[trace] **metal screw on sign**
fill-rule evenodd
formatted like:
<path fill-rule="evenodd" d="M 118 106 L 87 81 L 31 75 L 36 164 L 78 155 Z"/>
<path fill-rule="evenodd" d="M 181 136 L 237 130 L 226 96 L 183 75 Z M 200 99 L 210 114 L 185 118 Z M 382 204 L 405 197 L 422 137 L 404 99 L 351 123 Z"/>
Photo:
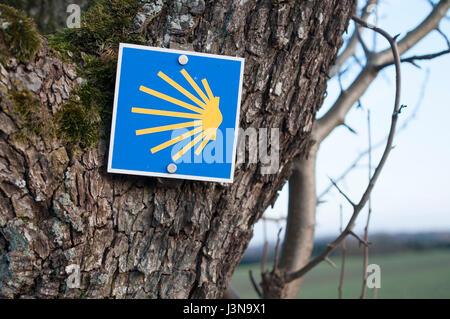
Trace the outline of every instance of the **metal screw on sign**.
<path fill-rule="evenodd" d="M 180 65 L 186 65 L 188 62 L 188 57 L 185 55 L 181 55 L 180 57 L 179 55 L 178 61 Z"/>
<path fill-rule="evenodd" d="M 177 171 L 177 165 L 173 163 L 172 163 L 168 165 L 167 168 L 168 173 L 173 174 Z"/>

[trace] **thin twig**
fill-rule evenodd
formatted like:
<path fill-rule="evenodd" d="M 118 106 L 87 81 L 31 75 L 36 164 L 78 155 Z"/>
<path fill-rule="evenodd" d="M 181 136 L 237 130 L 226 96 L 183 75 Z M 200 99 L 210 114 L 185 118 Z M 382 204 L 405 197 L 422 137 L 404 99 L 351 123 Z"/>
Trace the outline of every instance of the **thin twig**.
<path fill-rule="evenodd" d="M 430 72 L 427 68 L 421 89 L 420 94 L 415 107 L 413 111 L 409 113 L 407 119 L 403 121 L 402 125 L 396 130 L 396 136 L 407 128 L 411 121 L 415 119 L 419 110 L 422 105 L 425 95 L 429 77 Z M 334 179 L 336 184 L 343 180 L 349 173 L 355 169 L 360 161 L 369 153 L 369 149 L 366 149 L 358 154 L 358 155 L 350 165 L 343 172 L 338 178 Z M 323 198 L 332 190 L 334 186 L 331 182 L 320 194 L 317 198 L 319 204 L 324 202 Z M 385 138 L 379 141 L 372 146 L 372 151 L 386 144 L 387 136 Z"/>
<path fill-rule="evenodd" d="M 352 16 L 353 20 L 357 23 L 367 28 L 371 29 L 380 34 L 387 39 L 391 47 L 395 63 L 396 77 L 396 86 L 395 99 L 389 134 L 383 154 L 376 168 L 372 177 L 359 202 L 354 206 L 353 213 L 344 230 L 322 253 L 313 259 L 306 265 L 297 271 L 289 273 L 285 275 L 285 281 L 290 282 L 303 276 L 321 262 L 338 246 L 339 246 L 346 237 L 352 230 L 356 219 L 368 200 L 378 178 L 384 166 L 391 151 L 400 108 L 401 78 L 401 64 L 397 44 L 394 38 L 389 35 L 386 31 L 375 26 L 369 24 L 355 16 Z"/>
<path fill-rule="evenodd" d="M 283 228 L 280 228 L 277 235 L 277 240 L 275 248 L 274 263 L 274 264 L 273 268 L 272 273 L 275 273 L 276 272 L 278 268 L 279 256 L 279 252 L 280 236 L 282 229 Z"/>
<path fill-rule="evenodd" d="M 356 27 L 352 35 L 348 41 L 346 46 L 343 50 L 341 54 L 337 57 L 335 65 L 332 68 L 329 73 L 329 77 L 331 78 L 338 74 L 342 67 L 345 63 L 350 57 L 354 56 L 355 52 L 358 42 L 358 37 Z M 377 7 L 378 0 L 367 0 L 365 7 L 361 11 L 361 19 L 366 20 L 368 19 L 370 15 L 373 10 L 374 6 Z"/>
<path fill-rule="evenodd" d="M 249 275 L 252 285 L 256 292 L 259 297 L 260 298 L 264 297 L 261 289 L 258 284 L 257 284 L 253 275 L 252 270 L 249 270 Z"/>
<path fill-rule="evenodd" d="M 359 154 L 353 162 L 334 182 L 337 183 L 345 178 L 358 164 L 361 159 L 366 155 L 366 151 L 364 151 Z M 330 182 L 329 186 L 318 196 L 318 203 L 319 203 L 323 202 L 322 198 L 332 190 L 334 186 L 334 184 Z"/>
<path fill-rule="evenodd" d="M 450 49 L 450 42 L 446 34 L 439 29 L 439 27 L 435 29 L 437 30 L 436 31 L 443 37 L 446 42 L 448 48 L 449 47 Z"/>
<path fill-rule="evenodd" d="M 341 124 L 346 128 L 352 133 L 356 135 L 358 135 L 357 131 L 347 124 L 345 123 Z"/>
<path fill-rule="evenodd" d="M 378 66 L 394 61 L 391 46 L 371 56 L 372 58 L 356 77 L 350 86 L 347 87 L 345 93 L 341 93 L 337 99 L 324 115 L 317 119 L 312 131 L 312 135 L 316 143 L 320 144 L 337 126 L 341 125 L 349 111 L 376 78 L 379 73 Z M 402 54 L 406 52 L 414 46 L 429 33 L 438 28 L 441 20 L 450 8 L 450 0 L 441 0 L 421 23 L 407 33 L 398 43 L 397 51 Z M 380 74 L 385 76 L 385 73 Z"/>
<path fill-rule="evenodd" d="M 337 269 L 337 268 L 336 264 L 328 257 L 324 257 L 326 258 L 324 260 L 332 267 L 336 269 Z"/>
<path fill-rule="evenodd" d="M 369 255 L 369 247 L 367 244 L 364 248 L 363 271 L 363 278 L 361 295 L 361 299 L 365 299 L 366 295 L 367 283 L 367 271 Z M 368 147 L 369 151 L 368 162 L 368 177 L 370 182 L 372 171 L 372 147 L 371 128 L 371 124 L 370 111 L 369 109 L 367 114 L 368 134 Z M 372 210 L 371 195 L 368 201 L 368 212 L 366 224 L 364 231 L 364 241 L 367 242 L 369 241 L 369 227 Z"/>
<path fill-rule="evenodd" d="M 450 49 L 446 49 L 439 52 L 429 54 L 421 55 L 417 55 L 405 58 L 402 58 L 400 61 L 403 63 L 410 63 L 419 68 L 421 67 L 416 63 L 416 61 L 425 60 L 430 60 L 450 53 Z M 393 64 L 394 63 L 389 62 L 376 67 L 380 70 L 384 68 Z"/>
<path fill-rule="evenodd" d="M 366 60 L 370 60 L 372 53 L 366 44 L 364 40 L 363 40 L 361 35 L 359 31 L 359 27 L 358 26 L 355 28 L 358 40 L 363 50 L 364 54 L 366 58 Z"/>
<path fill-rule="evenodd" d="M 358 58 L 356 54 L 352 56 L 354 57 L 353 58 L 356 62 L 361 68 L 364 68 L 364 66 L 360 59 Z"/>
<path fill-rule="evenodd" d="M 333 185 L 346 200 L 354 207 L 357 205 L 354 203 L 353 202 L 339 187 L 334 181 L 334 180 L 329 177 L 330 182 L 333 184 Z"/>
<path fill-rule="evenodd" d="M 345 273 L 346 250 L 346 242 L 345 237 L 341 245 L 341 267 L 339 281 L 338 291 L 339 295 L 339 299 L 342 299 L 343 295 L 343 288 Z M 342 203 L 340 206 L 340 228 L 339 230 L 342 234 L 343 228 L 343 212 Z"/>
<path fill-rule="evenodd" d="M 374 22 L 376 26 L 378 24 L 379 14 L 378 5 L 377 7 L 376 5 L 373 11 L 375 12 L 374 17 Z M 372 47 L 373 52 L 376 52 L 377 48 L 377 33 L 375 32 L 373 32 L 373 49 Z"/>
<path fill-rule="evenodd" d="M 367 247 L 368 245 L 369 247 L 369 243 L 360 237 L 354 232 L 351 230 L 347 233 L 357 239 L 359 243 L 360 246 L 362 244 Z"/>

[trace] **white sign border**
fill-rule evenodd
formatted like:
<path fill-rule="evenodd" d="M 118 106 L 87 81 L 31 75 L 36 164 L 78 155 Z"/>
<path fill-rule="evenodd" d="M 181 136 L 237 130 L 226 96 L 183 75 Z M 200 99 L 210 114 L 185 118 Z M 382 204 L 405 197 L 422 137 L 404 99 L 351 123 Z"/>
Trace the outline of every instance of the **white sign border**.
<path fill-rule="evenodd" d="M 113 112 L 111 128 L 109 151 L 107 171 L 109 173 L 113 173 L 144 176 L 171 178 L 201 181 L 219 182 L 226 183 L 233 183 L 235 167 L 238 138 L 241 101 L 244 68 L 245 64 L 245 59 L 240 57 L 235 57 L 212 54 L 189 51 L 164 48 L 155 47 L 132 44 L 124 43 L 120 43 L 117 65 Z M 116 117 L 119 92 L 122 58 L 123 48 L 130 48 L 171 53 L 192 55 L 206 57 L 223 59 L 228 60 L 240 61 L 241 65 L 238 97 L 234 139 L 232 161 L 231 174 L 230 178 L 219 178 L 189 175 L 177 174 L 161 173 L 112 168 L 112 160 L 114 144 Z"/>

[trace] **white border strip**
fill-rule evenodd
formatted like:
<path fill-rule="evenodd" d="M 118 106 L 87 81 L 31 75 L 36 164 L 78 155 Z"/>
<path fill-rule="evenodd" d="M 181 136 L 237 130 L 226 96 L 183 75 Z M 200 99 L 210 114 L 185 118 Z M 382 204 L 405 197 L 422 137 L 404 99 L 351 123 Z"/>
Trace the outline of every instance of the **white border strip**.
<path fill-rule="evenodd" d="M 204 53 L 171 49 L 146 46 L 126 43 L 120 43 L 119 48 L 119 52 L 117 64 L 115 90 L 113 112 L 111 129 L 107 173 L 113 173 L 126 174 L 143 176 L 172 178 L 192 180 L 228 183 L 232 183 L 234 179 L 234 172 L 235 168 L 237 144 L 238 140 L 239 124 L 241 101 L 243 78 L 245 59 L 243 58 Z M 205 57 L 222 59 L 240 61 L 241 65 L 238 97 L 234 139 L 233 144 L 233 149 L 231 175 L 229 179 L 208 177 L 191 175 L 174 174 L 150 172 L 121 169 L 116 169 L 112 168 L 112 161 L 114 144 L 115 130 L 119 92 L 120 80 L 122 61 L 122 55 L 124 46 L 125 47 L 144 50 L 164 52 L 179 54 L 186 54 Z"/>

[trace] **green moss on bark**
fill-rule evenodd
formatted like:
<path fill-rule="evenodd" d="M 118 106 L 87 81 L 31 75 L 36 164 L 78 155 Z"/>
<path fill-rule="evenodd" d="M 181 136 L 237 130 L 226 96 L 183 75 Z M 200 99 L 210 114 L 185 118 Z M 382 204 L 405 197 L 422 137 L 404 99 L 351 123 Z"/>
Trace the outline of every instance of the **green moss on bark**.
<path fill-rule="evenodd" d="M 52 130 L 51 121 L 46 120 L 45 115 L 46 113 L 42 111 L 42 106 L 34 93 L 27 91 L 13 89 L 9 95 L 9 97 L 14 104 L 13 107 L 13 112 L 17 114 L 20 118 L 22 123 L 20 128 L 19 135 L 22 139 L 30 138 L 34 136 L 39 136 L 43 137 L 53 134 Z"/>
<path fill-rule="evenodd" d="M 23 62 L 27 62 L 33 59 L 36 53 L 41 48 L 41 43 L 39 35 L 36 31 L 33 20 L 27 17 L 15 9 L 9 6 L 0 4 L 0 58 L 4 59 L 12 56 Z"/>
<path fill-rule="evenodd" d="M 105 54 L 114 55 L 114 51 L 116 51 L 120 42 L 137 42 L 142 43 L 142 38 L 134 32 L 132 27 L 134 18 L 142 4 L 137 0 L 99 0 L 95 4 L 91 5 L 89 9 L 82 17 L 82 24 L 80 29 L 66 29 L 51 37 L 50 44 L 56 49 L 63 52 L 70 51 L 75 54 L 75 58 L 79 58 L 81 53 L 99 55 Z"/>
<path fill-rule="evenodd" d="M 140 34 L 136 34 L 133 27 L 133 20 L 142 4 L 137 0 L 100 0 L 90 6 L 89 10 L 82 16 L 82 24 L 80 29 L 66 29 L 56 34 L 49 39 L 49 43 L 52 48 L 60 52 L 62 58 L 76 63 L 78 67 L 78 74 L 87 81 L 80 89 L 73 93 L 73 96 L 58 114 L 57 122 L 61 136 L 72 143 L 84 147 L 94 146 L 101 137 L 101 131 L 110 124 L 112 110 L 118 47 L 121 42 L 144 44 L 145 43 Z"/>
<path fill-rule="evenodd" d="M 57 126 L 56 131 L 57 136 L 69 143 L 74 147 L 88 148 L 96 144 L 99 138 L 99 127 L 101 124 L 101 120 L 99 115 L 98 106 L 92 99 L 93 94 L 87 85 L 83 85 L 75 94 L 73 94 L 69 102 L 64 105 L 56 114 L 56 122 Z"/>

